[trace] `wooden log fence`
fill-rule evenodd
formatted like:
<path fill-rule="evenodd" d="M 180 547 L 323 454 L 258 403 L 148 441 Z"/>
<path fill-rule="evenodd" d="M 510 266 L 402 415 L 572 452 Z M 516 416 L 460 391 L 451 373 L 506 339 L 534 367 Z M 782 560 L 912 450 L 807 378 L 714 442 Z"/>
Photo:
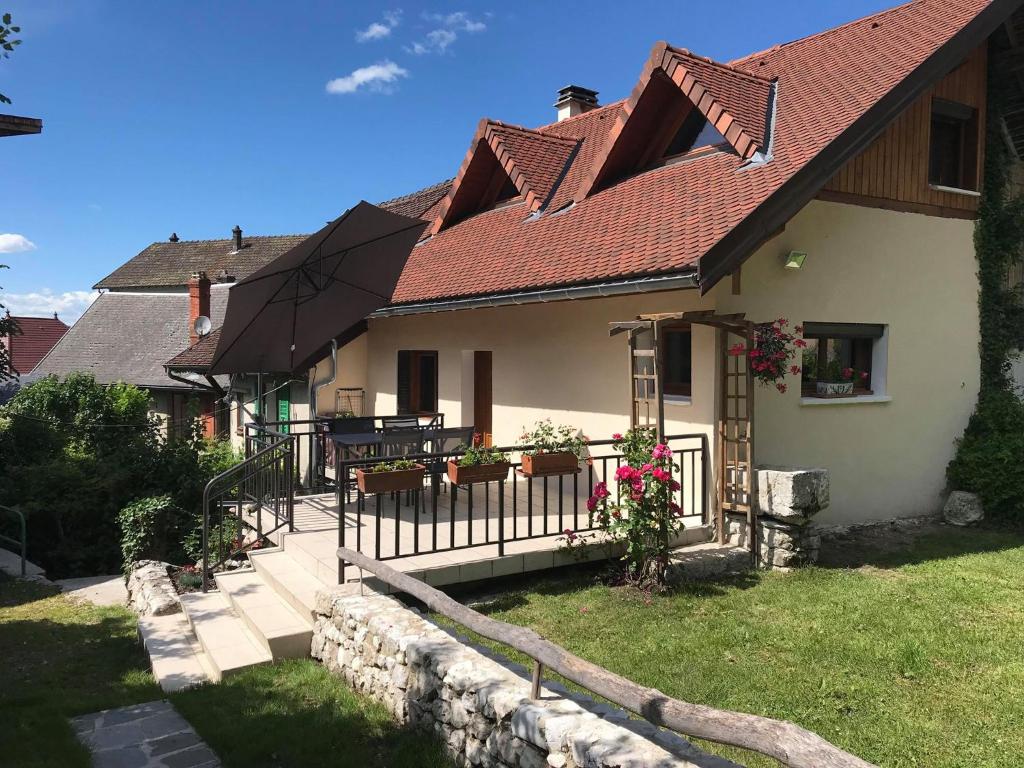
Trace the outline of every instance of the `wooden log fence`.
<path fill-rule="evenodd" d="M 793 723 L 754 715 L 723 710 L 676 700 L 653 688 L 645 687 L 590 662 L 545 639 L 533 630 L 492 619 L 465 606 L 423 582 L 349 548 L 337 549 L 338 558 L 373 574 L 396 590 L 411 595 L 435 611 L 485 638 L 507 645 L 534 660 L 532 691 L 535 698 L 539 696 L 542 667 L 546 667 L 570 681 L 642 717 L 653 724 L 684 735 L 753 751 L 773 758 L 790 768 L 878 768 L 839 748 L 816 734 Z"/>

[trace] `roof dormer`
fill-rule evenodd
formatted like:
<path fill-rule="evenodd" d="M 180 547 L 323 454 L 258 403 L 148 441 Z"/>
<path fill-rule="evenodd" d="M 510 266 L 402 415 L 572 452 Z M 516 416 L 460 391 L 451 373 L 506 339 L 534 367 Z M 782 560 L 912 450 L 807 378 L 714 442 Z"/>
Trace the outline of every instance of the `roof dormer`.
<path fill-rule="evenodd" d="M 766 149 L 769 141 L 770 121 L 774 88 L 772 81 L 658 42 L 654 47 L 637 84 L 620 109 L 602 150 L 598 152 L 590 169 L 584 175 L 574 199 L 579 200 L 616 181 L 668 158 L 707 146 L 725 145 L 745 160 Z"/>
<path fill-rule="evenodd" d="M 575 152 L 578 141 L 544 134 L 531 130 L 485 119 L 480 122 L 470 147 L 448 194 L 438 206 L 438 213 L 430 230 L 432 235 L 464 219 L 513 199 L 522 198 L 529 212 L 541 208 L 555 190 Z"/>

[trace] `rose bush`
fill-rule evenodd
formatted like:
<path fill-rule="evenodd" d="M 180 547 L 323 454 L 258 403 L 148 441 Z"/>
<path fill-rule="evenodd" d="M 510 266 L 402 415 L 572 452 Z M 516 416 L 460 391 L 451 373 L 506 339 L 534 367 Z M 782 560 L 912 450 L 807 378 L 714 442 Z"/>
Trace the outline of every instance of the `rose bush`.
<path fill-rule="evenodd" d="M 668 446 L 657 442 L 655 434 L 650 429 L 634 429 L 623 435 L 613 435 L 613 446 L 622 453 L 625 461 L 614 474 L 615 493 L 604 480 L 596 484 L 587 504 L 591 523 L 614 540 L 624 542 L 626 549 L 624 557 L 627 580 L 642 586 L 665 584 L 671 540 L 682 528 L 681 509 L 674 499 L 674 493 L 680 490 L 680 484 L 673 476 L 679 469 Z M 570 531 L 567 536 L 571 545 L 577 536 Z"/>

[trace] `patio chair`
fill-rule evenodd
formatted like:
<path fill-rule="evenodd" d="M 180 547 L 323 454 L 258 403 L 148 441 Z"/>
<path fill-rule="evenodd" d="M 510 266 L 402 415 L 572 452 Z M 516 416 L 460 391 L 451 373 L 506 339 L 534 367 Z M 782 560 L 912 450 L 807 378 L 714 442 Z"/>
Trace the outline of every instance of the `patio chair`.
<path fill-rule="evenodd" d="M 440 492 L 440 486 L 444 484 L 442 479 L 446 472 L 448 454 L 452 453 L 461 446 L 470 446 L 473 440 L 474 432 L 474 426 L 437 429 L 432 431 L 429 441 L 430 454 L 446 454 L 440 457 L 427 460 L 427 473 L 430 478 L 432 493 L 435 499 Z"/>
<path fill-rule="evenodd" d="M 399 429 L 421 429 L 419 417 L 415 415 L 403 415 L 401 416 L 385 416 L 381 417 L 382 424 L 385 431 Z"/>
<path fill-rule="evenodd" d="M 385 429 L 381 443 L 380 456 L 387 458 L 396 458 L 424 453 L 424 431 L 418 426 L 414 428 L 396 429 L 398 428 Z M 410 493 L 406 491 L 406 505 L 410 504 Z M 417 497 L 421 496 L 420 491 L 416 490 Z"/>
<path fill-rule="evenodd" d="M 373 417 L 343 417 L 331 419 L 329 423 L 329 432 L 337 434 L 352 434 L 373 433 L 376 429 Z"/>

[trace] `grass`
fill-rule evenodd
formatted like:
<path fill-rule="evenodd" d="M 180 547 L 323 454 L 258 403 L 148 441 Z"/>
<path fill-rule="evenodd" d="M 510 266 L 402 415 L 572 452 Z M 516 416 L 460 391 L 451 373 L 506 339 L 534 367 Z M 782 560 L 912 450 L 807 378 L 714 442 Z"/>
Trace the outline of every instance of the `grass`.
<path fill-rule="evenodd" d="M 27 768 L 89 768 L 89 753 L 77 743 L 66 718 L 105 709 L 165 698 L 148 671 L 148 660 L 136 640 L 135 617 L 127 610 L 76 603 L 41 585 L 0 576 L 0 765 Z M 312 660 L 299 660 L 250 670 L 223 683 L 172 695 L 172 701 L 222 759 L 226 768 L 273 766 L 301 768 L 330 764 L 405 768 L 447 766 L 438 745 L 426 735 L 411 732 L 396 725 L 381 705 L 357 695 Z"/>
<path fill-rule="evenodd" d="M 814 568 L 788 575 L 768 574 L 686 585 L 666 594 L 649 597 L 596 584 L 591 570 L 569 578 L 532 580 L 498 597 L 483 610 L 496 618 L 534 628 L 547 638 L 596 663 L 680 699 L 797 722 L 863 758 L 885 767 L 926 766 L 933 768 L 1018 766 L 1024 750 L 1024 601 L 1024 535 L 990 530 L 942 530 L 924 536 L 903 551 L 885 554 L 855 568 Z M 749 766 L 775 766 L 769 759 L 713 745 L 703 745 Z"/>

